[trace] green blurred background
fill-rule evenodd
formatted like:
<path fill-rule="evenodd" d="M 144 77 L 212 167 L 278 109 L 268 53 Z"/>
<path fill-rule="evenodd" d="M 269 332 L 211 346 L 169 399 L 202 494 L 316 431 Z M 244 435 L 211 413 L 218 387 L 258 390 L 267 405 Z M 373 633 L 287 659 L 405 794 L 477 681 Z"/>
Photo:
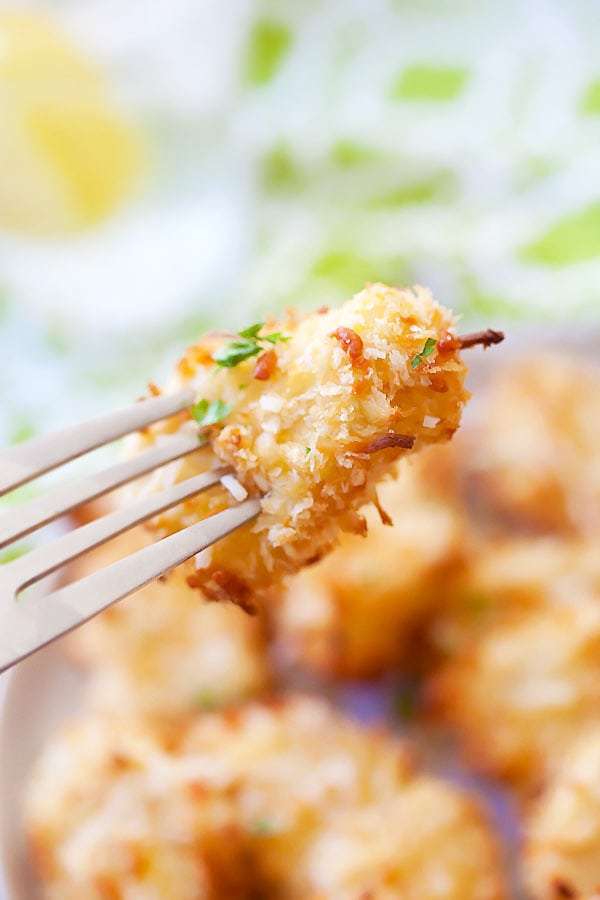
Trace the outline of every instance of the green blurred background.
<path fill-rule="evenodd" d="M 503 3 L 438 0 L 223 0 L 40 0 L 36 3 L 0 4 L 0 439 L 3 444 L 112 407 L 142 393 L 147 378 L 160 379 L 184 347 L 211 324 L 242 325 L 287 304 L 309 307 L 339 302 L 371 280 L 426 284 L 470 321 L 516 329 L 520 321 L 598 322 L 600 308 L 600 15 L 591 0 L 507 0 Z"/>

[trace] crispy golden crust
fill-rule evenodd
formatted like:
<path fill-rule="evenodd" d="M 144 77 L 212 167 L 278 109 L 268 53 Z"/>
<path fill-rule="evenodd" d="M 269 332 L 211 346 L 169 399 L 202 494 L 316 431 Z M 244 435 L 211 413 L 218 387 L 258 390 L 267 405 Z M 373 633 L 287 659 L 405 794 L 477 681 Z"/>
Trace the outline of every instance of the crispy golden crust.
<path fill-rule="evenodd" d="M 173 717 L 187 714 L 197 709 L 210 709 L 255 695 L 269 686 L 270 676 L 263 625 L 259 619 L 249 617 L 237 607 L 206 602 L 199 592 L 189 587 L 185 570 L 180 567 L 112 607 L 76 631 L 69 639 L 70 654 L 83 664 L 94 667 L 89 693 L 92 705 L 125 715 Z M 149 544 L 153 537 L 141 528 L 125 534 L 79 561 L 73 568 L 73 577 L 82 577 Z"/>
<path fill-rule="evenodd" d="M 526 825 L 525 872 L 531 895 L 538 900 L 557 900 L 561 897 L 591 898 L 600 888 L 600 720 L 590 731 L 583 734 L 572 746 L 532 811 Z"/>
<path fill-rule="evenodd" d="M 431 679 L 429 691 L 433 708 L 459 735 L 469 761 L 474 767 L 508 779 L 522 786 L 535 785 L 554 767 L 575 735 L 597 719 L 600 706 L 600 604 L 597 597 L 579 598 L 576 605 L 551 607 L 517 613 L 509 620 L 483 634 L 470 650 L 452 660 Z"/>
<path fill-rule="evenodd" d="M 422 288 L 402 290 L 373 284 L 339 309 L 267 326 L 291 337 L 289 341 L 275 343 L 276 364 L 266 379 L 254 377 L 256 358 L 216 372 L 212 353 L 227 340 L 213 336 L 189 350 L 168 390 L 192 384 L 201 398 L 232 404 L 232 412 L 210 432 L 210 447 L 164 469 L 145 488 L 150 491 L 210 467 L 213 454 L 233 467 L 237 478 L 251 494 L 264 494 L 261 516 L 254 522 L 205 553 L 199 585 L 210 597 L 244 601 L 332 549 L 341 531 L 361 532 L 365 524 L 358 510 L 375 497 L 375 487 L 405 450 L 396 446 L 400 435 L 415 439 L 417 446 L 447 440 L 457 429 L 467 394 L 464 387 L 465 368 L 453 343 L 444 353 L 435 349 L 414 368 L 411 363 L 427 343 L 454 332 L 454 319 Z M 194 499 L 161 517 L 154 524 L 163 531 L 175 531 L 231 503 L 224 489 Z M 147 430 L 137 442 L 140 449 L 154 441 L 166 430 L 195 428 L 193 422 L 180 417 Z"/>
<path fill-rule="evenodd" d="M 428 645 L 442 658 L 452 658 L 462 653 L 491 630 L 524 612 L 571 605 L 592 594 L 600 596 L 600 557 L 596 540 L 558 536 L 483 536 L 472 528 L 466 529 L 462 570 L 454 580 L 445 584 L 445 589 L 439 596 L 434 615 L 429 618 L 425 630 Z"/>
<path fill-rule="evenodd" d="M 506 369 L 502 376 L 496 379 L 485 407 L 484 420 L 473 449 L 480 468 L 480 484 L 498 510 L 509 517 L 513 523 L 548 531 L 589 533 L 600 529 L 600 377 L 581 360 L 576 361 L 559 355 L 536 353 L 534 360 Z"/>
<path fill-rule="evenodd" d="M 324 702 L 297 697 L 274 705 L 249 705 L 235 714 L 207 715 L 193 720 L 175 735 L 116 720 L 89 717 L 68 729 L 48 747 L 38 764 L 27 802 L 29 832 L 42 867 L 47 898 L 159 897 L 169 900 L 192 897 L 241 898 L 264 896 L 293 900 L 322 897 L 349 900 L 359 897 L 462 900 L 500 900 L 505 896 L 496 847 L 479 812 L 459 791 L 433 778 L 413 774 L 400 747 L 386 736 L 369 733 L 335 713 Z M 169 883 L 159 880 L 168 871 Z"/>
<path fill-rule="evenodd" d="M 438 609 L 441 595 L 449 592 L 451 583 L 462 570 L 465 529 L 463 517 L 448 496 L 448 483 L 438 484 L 432 474 L 448 467 L 446 447 L 433 447 L 401 466 L 398 478 L 382 485 L 378 493 L 381 510 L 367 508 L 368 533 L 366 537 L 343 536 L 340 546 L 322 561 L 295 576 L 275 606 L 277 631 L 280 642 L 296 662 L 329 675 L 364 678 L 374 677 L 390 669 L 405 668 L 415 663 L 422 649 L 416 639 L 419 630 Z M 381 511 L 391 519 L 391 526 L 382 521 Z"/>

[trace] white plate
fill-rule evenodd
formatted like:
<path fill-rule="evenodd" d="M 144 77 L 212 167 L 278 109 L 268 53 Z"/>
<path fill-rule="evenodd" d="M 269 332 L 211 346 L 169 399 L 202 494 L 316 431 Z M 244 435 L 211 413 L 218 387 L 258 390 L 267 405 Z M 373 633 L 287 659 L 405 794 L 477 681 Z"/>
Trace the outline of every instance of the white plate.
<path fill-rule="evenodd" d="M 57 644 L 46 648 L 20 664 L 0 679 L 2 685 L 0 696 L 1 715 L 0 724 L 0 841 L 1 863 L 4 874 L 6 897 L 10 900 L 36 900 L 39 896 L 25 844 L 22 816 L 22 800 L 25 786 L 32 763 L 50 734 L 66 719 L 71 717 L 79 707 L 83 679 L 80 671 L 68 664 Z"/>
<path fill-rule="evenodd" d="M 0 899 L 2 895 L 2 870 L 5 874 L 7 900 L 40 900 L 26 848 L 22 817 L 22 800 L 31 765 L 43 745 L 61 722 L 74 716 L 79 708 L 84 680 L 81 671 L 66 662 L 57 645 L 46 648 L 17 666 L 12 672 L 0 678 Z M 568 348 L 592 360 L 600 343 L 600 336 L 594 328 L 577 334 L 570 331 L 568 338 L 554 330 L 521 327 L 517 337 L 486 353 L 479 352 L 471 358 L 471 390 L 475 381 L 479 387 L 467 410 L 467 421 L 476 419 L 481 399 L 480 388 L 499 365 L 506 365 L 514 355 L 523 355 L 523 348 L 535 347 L 536 352 L 542 347 Z M 362 697 L 350 688 L 351 695 L 338 697 L 344 707 L 360 718 L 369 719 L 383 701 L 376 691 L 366 690 Z M 504 797 L 492 788 L 491 811 L 509 843 L 514 839 L 514 821 L 507 826 L 503 822 L 507 817 Z M 481 791 L 482 784 L 469 773 L 457 771 L 455 761 L 447 758 L 444 775 Z M 483 793 L 489 796 L 491 786 L 483 784 Z"/>

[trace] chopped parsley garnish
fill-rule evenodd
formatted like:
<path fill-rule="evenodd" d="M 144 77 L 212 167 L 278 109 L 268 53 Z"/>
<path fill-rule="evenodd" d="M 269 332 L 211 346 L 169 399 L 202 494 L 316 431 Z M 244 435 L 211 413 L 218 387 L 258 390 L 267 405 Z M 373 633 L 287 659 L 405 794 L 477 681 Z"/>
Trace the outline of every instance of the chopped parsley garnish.
<path fill-rule="evenodd" d="M 199 426 L 206 427 L 218 423 L 228 415 L 233 410 L 233 405 L 225 403 L 220 399 L 210 402 L 206 399 L 201 399 L 190 411 L 192 416 Z"/>
<path fill-rule="evenodd" d="M 215 352 L 213 358 L 219 367 L 233 368 L 244 361 L 258 355 L 263 349 L 261 343 L 267 342 L 273 344 L 290 340 L 290 336 L 286 336 L 279 332 L 275 332 L 268 335 L 259 336 L 260 330 L 264 327 L 264 323 L 259 322 L 239 332 L 237 338 Z"/>
<path fill-rule="evenodd" d="M 292 336 L 286 336 L 279 332 L 275 332 L 258 339 L 261 340 L 267 341 L 273 344 L 280 342 L 286 342 L 290 340 Z"/>
<path fill-rule="evenodd" d="M 395 712 L 398 719 L 402 722 L 408 722 L 414 719 L 416 712 L 416 700 L 413 695 L 406 693 L 402 693 L 397 696 L 395 704 Z"/>
<path fill-rule="evenodd" d="M 305 455 L 309 455 L 311 452 L 311 448 L 307 446 L 305 449 Z"/>
<path fill-rule="evenodd" d="M 412 369 L 415 369 L 424 362 L 426 357 L 430 356 L 434 351 L 438 341 L 434 338 L 427 338 L 427 339 L 421 351 L 413 357 L 410 364 Z"/>
<path fill-rule="evenodd" d="M 397 722 L 403 723 L 407 725 L 413 722 L 416 718 L 418 714 L 420 705 L 419 686 L 416 680 L 412 678 L 405 678 L 398 686 L 392 698 L 392 713 Z"/>
<path fill-rule="evenodd" d="M 256 338 L 247 339 L 243 339 L 233 341 L 213 354 L 213 358 L 217 364 L 217 366 L 229 368 L 235 367 L 244 361 L 257 355 L 261 352 L 261 348 L 256 339 Z"/>
<path fill-rule="evenodd" d="M 251 339 L 256 338 L 265 323 L 259 322 L 239 332 L 238 333 L 240 337 Z"/>
<path fill-rule="evenodd" d="M 272 833 L 276 830 L 272 820 L 265 816 L 254 821 L 250 826 L 250 831 L 256 835 L 267 835 Z"/>
<path fill-rule="evenodd" d="M 218 699 L 209 691 L 200 691 L 195 698 L 195 703 L 198 708 L 203 711 L 208 712 L 216 710 L 219 706 Z"/>

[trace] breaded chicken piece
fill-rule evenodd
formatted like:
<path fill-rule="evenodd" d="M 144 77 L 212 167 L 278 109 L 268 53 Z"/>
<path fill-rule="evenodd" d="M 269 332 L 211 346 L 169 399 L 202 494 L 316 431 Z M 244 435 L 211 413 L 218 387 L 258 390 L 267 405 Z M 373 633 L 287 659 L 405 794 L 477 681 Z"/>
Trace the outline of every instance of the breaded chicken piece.
<path fill-rule="evenodd" d="M 251 495 L 264 495 L 259 518 L 203 553 L 194 582 L 212 599 L 230 599 L 250 608 L 256 594 L 330 551 L 342 531 L 362 533 L 366 526 L 360 508 L 375 498 L 376 486 L 406 449 L 448 440 L 458 428 L 468 394 L 464 386 L 466 367 L 458 355 L 454 317 L 419 286 L 407 291 L 374 283 L 338 309 L 317 313 L 245 331 L 253 336 L 208 337 L 187 351 L 167 389 L 169 393 L 191 385 L 205 404 L 220 403 L 221 420 L 208 429 L 208 447 L 160 470 L 143 488 L 152 491 L 207 470 L 216 459 L 232 466 L 237 480 Z M 226 489 L 199 496 L 157 518 L 154 525 L 162 532 L 174 532 L 232 503 Z M 196 424 L 184 414 L 147 429 L 137 440 L 136 451 L 149 446 L 165 432 L 195 430 Z M 247 343 L 262 339 L 260 354 L 238 362 L 239 355 L 253 350 Z"/>
<path fill-rule="evenodd" d="M 463 652 L 488 631 L 526 611 L 576 604 L 580 598 L 592 594 L 600 596 L 600 556 L 596 539 L 558 536 L 511 536 L 504 534 L 499 537 L 478 533 L 475 527 L 466 528 L 462 572 L 440 592 L 433 615 L 429 617 L 424 631 L 427 645 L 443 658 L 454 657 Z"/>
<path fill-rule="evenodd" d="M 526 823 L 525 868 L 526 880 L 534 900 L 558 900 L 562 898 L 590 898 L 600 892 L 600 715 L 597 724 L 576 741 L 560 764 L 554 776 L 537 802 Z"/>
<path fill-rule="evenodd" d="M 506 896 L 495 844 L 480 813 L 460 791 L 428 776 L 414 775 L 400 746 L 386 735 L 368 732 L 316 699 L 296 697 L 272 705 L 250 704 L 235 714 L 209 714 L 193 719 L 177 733 L 151 731 L 135 722 L 90 717 L 65 730 L 46 750 L 37 765 L 26 803 L 29 833 L 47 898 L 65 900 L 77 897 L 123 900 L 176 900 L 206 896 L 212 900 L 265 897 L 275 900 L 354 900 L 359 897 L 411 900 L 498 900 Z"/>
<path fill-rule="evenodd" d="M 556 354 L 535 353 L 535 359 L 505 369 L 492 386 L 477 441 L 474 445 L 476 465 L 480 468 L 480 483 L 498 509 L 515 523 L 547 531 L 555 530 L 587 533 L 600 529 L 600 375 L 580 358 L 575 360 Z"/>
<path fill-rule="evenodd" d="M 451 446 L 431 447 L 402 465 L 397 478 L 382 485 L 378 492 L 381 506 L 392 522 L 383 522 L 374 506 L 364 511 L 368 526 L 367 537 L 344 535 L 338 548 L 319 563 L 293 577 L 274 608 L 279 641 L 295 662 L 329 675 L 357 678 L 375 677 L 388 670 L 409 667 L 421 648 L 415 639 L 418 628 L 438 610 L 441 596 L 449 592 L 451 583 L 462 570 L 465 529 L 464 517 L 451 497 L 448 480 L 435 478 L 449 468 L 448 452 Z"/>
<path fill-rule="evenodd" d="M 269 684 L 270 676 L 262 624 L 258 619 L 249 617 L 240 609 L 229 604 L 209 603 L 187 583 L 185 571 L 180 567 L 151 583 L 132 596 L 111 607 L 73 633 L 68 639 L 69 651 L 81 662 L 94 668 L 90 689 L 92 704 L 125 716 L 132 714 L 173 717 L 187 714 L 198 709 L 210 709 L 257 694 Z M 72 566 L 73 577 L 83 577 L 149 544 L 153 537 L 140 527 L 128 532 L 83 558 Z"/>
<path fill-rule="evenodd" d="M 451 661 L 432 678 L 429 689 L 432 704 L 438 715 L 457 731 L 470 763 L 476 768 L 507 779 L 520 786 L 537 785 L 555 766 L 575 735 L 597 720 L 600 714 L 600 597 L 578 597 L 575 605 L 552 607 L 525 612 L 483 634 L 470 650 Z"/>

